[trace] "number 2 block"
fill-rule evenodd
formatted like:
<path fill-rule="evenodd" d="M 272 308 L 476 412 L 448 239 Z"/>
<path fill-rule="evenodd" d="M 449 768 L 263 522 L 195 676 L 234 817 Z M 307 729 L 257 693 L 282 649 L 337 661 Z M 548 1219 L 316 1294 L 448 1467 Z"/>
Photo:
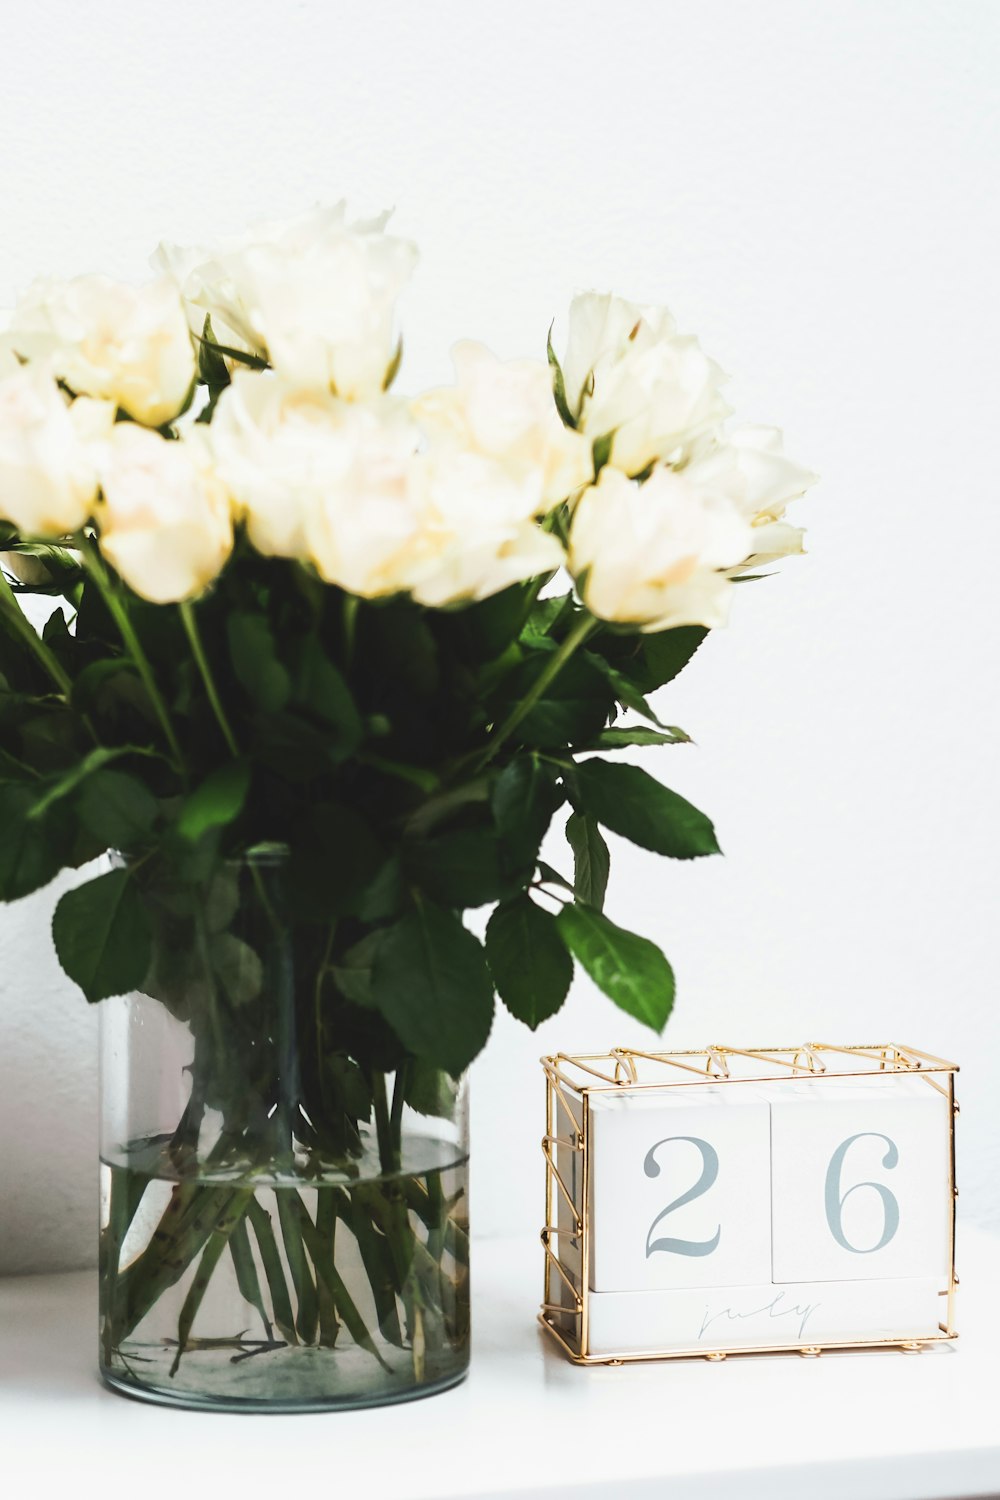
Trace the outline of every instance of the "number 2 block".
<path fill-rule="evenodd" d="M 875 1077 L 868 1079 L 827 1079 L 790 1082 L 770 1088 L 771 1115 L 773 1283 L 783 1283 L 947 1276 L 951 1206 L 948 1135 L 948 1101 L 922 1080 Z"/>
<path fill-rule="evenodd" d="M 590 1287 L 596 1291 L 629 1291 L 746 1285 L 770 1281 L 770 1114 L 768 1102 L 748 1088 L 699 1086 L 644 1093 L 596 1093 L 591 1096 L 591 1208 Z"/>

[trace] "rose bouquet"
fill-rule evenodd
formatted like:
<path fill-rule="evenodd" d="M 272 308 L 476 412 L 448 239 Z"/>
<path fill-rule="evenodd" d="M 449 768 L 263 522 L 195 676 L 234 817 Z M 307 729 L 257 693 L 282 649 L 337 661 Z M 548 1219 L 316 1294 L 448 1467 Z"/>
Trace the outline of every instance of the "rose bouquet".
<path fill-rule="evenodd" d="M 503 363 L 475 342 L 455 348 L 455 384 L 410 399 L 394 393 L 402 351 L 394 311 L 416 255 L 380 221 L 350 225 L 338 206 L 204 250 L 160 247 L 154 282 L 135 288 L 97 276 L 34 285 L 14 311 L 0 356 L 0 898 L 11 901 L 112 850 L 112 860 L 60 898 L 52 928 L 60 963 L 88 999 L 120 1008 L 105 1048 L 106 1085 L 122 1095 L 105 1119 L 101 1354 L 106 1375 L 136 1389 L 227 1402 L 339 1403 L 445 1384 L 465 1367 L 468 1247 L 456 1083 L 490 1035 L 495 997 L 532 1028 L 560 1009 L 577 962 L 620 1008 L 659 1030 L 671 1010 L 675 979 L 660 949 L 602 914 L 610 861 L 602 828 L 678 860 L 717 852 L 710 819 L 616 751 L 688 740 L 649 704 L 726 617 L 737 582 L 802 544 L 784 509 L 811 481 L 768 428 L 728 429 L 721 371 L 663 310 L 589 293 L 572 302 L 563 357 Z M 554 868 L 538 852 L 553 818 L 564 816 L 568 859 Z M 484 943 L 462 922 L 463 911 L 492 906 Z M 178 1108 L 164 1117 L 166 1068 L 173 1068 Z M 135 1062 L 154 1035 L 159 1057 Z"/>

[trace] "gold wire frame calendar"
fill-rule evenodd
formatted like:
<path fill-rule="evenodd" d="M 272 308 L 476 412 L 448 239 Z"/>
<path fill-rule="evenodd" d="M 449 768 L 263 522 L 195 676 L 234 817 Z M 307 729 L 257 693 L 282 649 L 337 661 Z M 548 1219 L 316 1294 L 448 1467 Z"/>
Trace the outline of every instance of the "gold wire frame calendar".
<path fill-rule="evenodd" d="M 546 1076 L 546 1129 L 542 1147 L 546 1164 L 545 1224 L 541 1232 L 545 1268 L 544 1295 L 538 1322 L 575 1364 L 619 1365 L 632 1361 L 683 1358 L 722 1360 L 730 1355 L 789 1352 L 811 1357 L 833 1349 L 892 1348 L 917 1353 L 927 1345 L 955 1340 L 954 1305 L 958 1279 L 955 1273 L 955 1120 L 960 1110 L 954 1094 L 958 1065 L 908 1046 L 892 1044 L 842 1047 L 816 1043 L 793 1048 L 750 1049 L 716 1046 L 704 1050 L 654 1053 L 622 1048 L 599 1054 L 557 1054 L 540 1059 Z M 897 1073 L 921 1080 L 946 1098 L 948 1123 L 947 1284 L 939 1291 L 944 1312 L 936 1333 L 809 1343 L 792 1341 L 713 1349 L 683 1347 L 614 1353 L 591 1351 L 590 1320 L 592 1233 L 592 1099 L 599 1094 L 650 1092 L 695 1085 L 775 1084 L 789 1079 L 860 1078 Z"/>

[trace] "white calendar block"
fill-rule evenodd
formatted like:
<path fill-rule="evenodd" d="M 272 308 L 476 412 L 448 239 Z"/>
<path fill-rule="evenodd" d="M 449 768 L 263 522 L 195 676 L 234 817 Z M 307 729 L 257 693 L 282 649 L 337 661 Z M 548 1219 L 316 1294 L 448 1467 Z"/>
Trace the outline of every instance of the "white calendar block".
<path fill-rule="evenodd" d="M 758 1286 L 591 1294 L 589 1301 L 589 1345 L 594 1357 L 677 1349 L 698 1353 L 753 1347 L 800 1347 L 890 1339 L 915 1340 L 937 1336 L 943 1306 L 937 1279 L 906 1279 L 871 1282 L 794 1283 L 778 1286 L 767 1283 Z"/>
<path fill-rule="evenodd" d="M 771 1112 L 773 1282 L 784 1283 L 885 1280 L 891 1278 L 946 1277 L 949 1265 L 951 1204 L 948 1100 L 922 1079 L 877 1074 L 868 1078 L 797 1079 L 767 1088 Z"/>
<path fill-rule="evenodd" d="M 606 1292 L 751 1284 L 770 1281 L 770 1155 L 769 1103 L 749 1087 L 723 1088 L 701 1085 L 646 1092 L 594 1093 L 590 1100 L 590 1287 Z"/>

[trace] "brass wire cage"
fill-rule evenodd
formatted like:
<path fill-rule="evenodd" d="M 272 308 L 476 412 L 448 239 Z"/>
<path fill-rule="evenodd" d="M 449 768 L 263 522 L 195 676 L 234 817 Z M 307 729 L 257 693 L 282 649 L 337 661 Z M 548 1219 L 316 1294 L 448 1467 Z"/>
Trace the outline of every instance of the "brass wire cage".
<path fill-rule="evenodd" d="M 892 1044 L 841 1047 L 813 1042 L 796 1048 L 745 1049 L 717 1045 L 703 1050 L 654 1053 L 619 1047 L 607 1053 L 571 1055 L 560 1053 L 540 1059 L 546 1076 L 546 1128 L 542 1146 L 546 1164 L 545 1224 L 540 1234 L 545 1256 L 544 1296 L 538 1322 L 576 1364 L 620 1365 L 626 1362 L 680 1358 L 723 1360 L 730 1354 L 793 1353 L 812 1357 L 827 1349 L 895 1348 L 917 1353 L 926 1345 L 954 1340 L 955 1275 L 955 1120 L 960 1110 L 954 1094 L 958 1065 L 908 1046 Z M 591 1096 L 602 1093 L 653 1091 L 703 1084 L 770 1083 L 797 1077 L 842 1079 L 890 1073 L 919 1077 L 948 1100 L 949 1143 L 948 1280 L 939 1295 L 947 1300 L 937 1334 L 804 1344 L 789 1342 L 722 1349 L 676 1348 L 617 1353 L 591 1354 L 589 1340 L 591 1236 Z"/>

